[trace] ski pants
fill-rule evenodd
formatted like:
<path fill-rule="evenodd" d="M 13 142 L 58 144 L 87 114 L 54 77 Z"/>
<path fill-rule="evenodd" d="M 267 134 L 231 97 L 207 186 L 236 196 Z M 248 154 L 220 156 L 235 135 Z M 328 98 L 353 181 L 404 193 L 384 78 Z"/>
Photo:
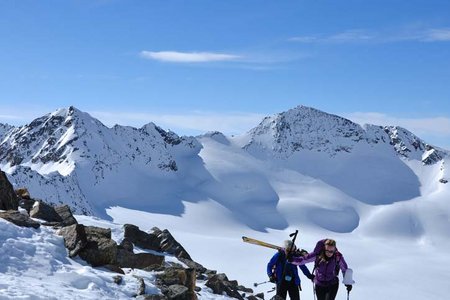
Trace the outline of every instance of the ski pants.
<path fill-rule="evenodd" d="M 277 284 L 277 296 L 281 297 L 282 299 L 286 299 L 287 293 L 289 293 L 289 296 L 291 300 L 300 300 L 299 287 L 293 280 L 289 282 L 283 280 L 281 283 Z"/>
<path fill-rule="evenodd" d="M 324 286 L 316 285 L 315 287 L 315 291 L 317 296 L 317 300 L 335 300 L 339 286 L 339 282 L 336 283 L 328 286 Z"/>

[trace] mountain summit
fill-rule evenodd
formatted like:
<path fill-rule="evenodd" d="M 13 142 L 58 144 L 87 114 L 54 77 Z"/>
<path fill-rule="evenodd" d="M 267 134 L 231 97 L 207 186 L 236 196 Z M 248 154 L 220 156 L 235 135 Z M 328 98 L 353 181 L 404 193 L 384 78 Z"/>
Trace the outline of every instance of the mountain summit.
<path fill-rule="evenodd" d="M 261 123 L 242 136 L 230 137 L 213 131 L 198 137 L 179 136 L 150 122 L 141 128 L 116 125 L 110 129 L 88 114 L 72 107 L 57 110 L 20 127 L 0 126 L 0 169 L 5 171 L 15 187 L 27 187 L 32 194 L 55 204 L 67 203 L 78 213 L 104 216 L 108 208 L 118 206 L 162 214 L 180 216 L 186 213 L 186 203 L 212 202 L 232 214 L 234 218 L 254 229 L 263 231 L 267 228 L 283 229 L 290 224 L 290 213 L 303 215 L 302 222 L 310 222 L 334 231 L 344 232 L 351 231 L 359 226 L 361 207 L 387 205 L 429 195 L 447 186 L 448 174 L 444 164 L 450 153 L 427 143 L 404 128 L 392 126 L 359 125 L 347 119 L 305 106 L 298 106 L 288 111 L 264 118 Z M 341 217 L 324 220 L 313 216 L 322 216 L 324 212 Z"/>
<path fill-rule="evenodd" d="M 286 158 L 297 152 L 310 151 L 325 153 L 332 157 L 342 152 L 352 153 L 362 147 L 377 147 L 382 151 L 386 146 L 406 158 L 419 159 L 426 164 L 432 164 L 442 159 L 445 155 L 445 151 L 436 148 L 428 144 L 407 130 L 396 126 L 385 126 L 365 125 L 364 128 L 350 120 L 309 107 L 300 106 L 266 118 L 256 127 L 248 133 L 248 141 L 243 147 L 254 154 L 268 153 L 281 158 Z"/>

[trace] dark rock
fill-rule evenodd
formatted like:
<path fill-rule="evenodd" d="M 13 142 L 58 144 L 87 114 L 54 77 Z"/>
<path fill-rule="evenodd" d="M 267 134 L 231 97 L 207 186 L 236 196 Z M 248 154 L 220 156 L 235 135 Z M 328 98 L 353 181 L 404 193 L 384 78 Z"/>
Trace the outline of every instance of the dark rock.
<path fill-rule="evenodd" d="M 224 274 L 217 274 L 215 275 L 214 275 L 207 281 L 205 285 L 210 288 L 212 289 L 215 294 L 221 294 L 226 293 L 228 296 L 243 300 L 244 299 L 236 289 L 237 285 L 235 282 L 230 283 L 228 280 L 227 276 Z"/>
<path fill-rule="evenodd" d="M 26 200 L 31 200 L 30 194 L 27 188 L 23 187 L 15 190 L 16 195 L 20 198 Z"/>
<path fill-rule="evenodd" d="M 259 293 L 255 295 L 257 298 L 264 299 L 264 293 Z"/>
<path fill-rule="evenodd" d="M 25 199 L 23 198 L 19 200 L 19 207 L 20 207 L 26 210 L 29 215 L 33 206 L 36 201 L 37 200 L 31 199 Z"/>
<path fill-rule="evenodd" d="M 123 279 L 123 277 L 118 275 L 117 275 L 113 277 L 113 281 L 118 285 L 120 285 L 122 283 Z"/>
<path fill-rule="evenodd" d="M 190 268 L 191 268 L 195 269 L 197 273 L 204 273 L 208 270 L 200 264 L 196 262 L 189 259 L 183 258 L 178 258 L 178 260 L 182 262 L 188 266 Z"/>
<path fill-rule="evenodd" d="M 51 227 L 57 228 L 61 228 L 61 222 L 42 222 L 41 225 Z"/>
<path fill-rule="evenodd" d="M 187 269 L 172 267 L 170 267 L 165 269 L 163 273 L 157 275 L 157 282 L 161 284 L 158 285 L 166 285 L 164 286 L 177 285 L 175 284 L 186 286 L 190 291 L 194 291 L 195 287 L 196 278 L 194 269 Z"/>
<path fill-rule="evenodd" d="M 168 292 L 166 295 L 168 299 L 173 300 L 192 300 L 197 299 L 195 292 L 194 293 L 189 291 L 188 288 L 182 285 L 170 285 L 169 288 Z"/>
<path fill-rule="evenodd" d="M 111 234 L 111 229 L 109 228 L 104 228 L 93 226 L 85 226 L 86 235 L 89 237 L 87 238 L 92 240 L 101 239 L 111 239 L 112 235 Z"/>
<path fill-rule="evenodd" d="M 196 286 L 194 290 L 197 292 L 200 292 L 202 289 L 201 288 Z"/>
<path fill-rule="evenodd" d="M 253 289 L 249 288 L 246 287 L 241 285 L 237 285 L 236 289 L 243 292 L 248 293 L 253 293 Z"/>
<path fill-rule="evenodd" d="M 145 293 L 145 283 L 142 277 L 141 277 L 134 275 L 134 277 L 138 280 L 139 284 L 139 286 L 137 294 L 138 296 L 140 295 L 144 295 Z"/>
<path fill-rule="evenodd" d="M 114 265 L 117 264 L 117 255 L 118 247 L 116 243 L 111 238 L 111 230 L 92 226 L 86 226 L 85 229 L 87 239 L 87 243 L 85 247 L 78 252 L 79 256 L 94 267 L 110 264 Z"/>
<path fill-rule="evenodd" d="M 140 230 L 137 226 L 130 224 L 124 224 L 124 237 L 130 241 L 138 247 L 151 250 L 160 251 L 160 240 L 157 236 L 149 234 L 145 232 Z"/>
<path fill-rule="evenodd" d="M 54 208 L 56 212 L 60 217 L 62 220 L 62 226 L 69 226 L 78 223 L 76 219 L 74 217 L 69 206 L 67 205 L 60 205 L 62 206 L 57 206 Z"/>
<path fill-rule="evenodd" d="M 132 242 L 127 238 L 123 239 L 119 246 L 121 248 L 129 252 L 131 252 L 133 253 L 134 246 Z"/>
<path fill-rule="evenodd" d="M 6 175 L 3 171 L 0 171 L 0 210 L 16 210 L 18 209 L 19 201 L 17 196 L 13 188 Z"/>
<path fill-rule="evenodd" d="M 438 180 L 440 181 L 439 182 L 444 184 L 448 183 L 448 180 L 443 178 L 442 178 Z"/>
<path fill-rule="evenodd" d="M 155 255 L 148 253 L 141 253 L 135 254 L 126 250 L 118 248 L 117 251 L 117 263 L 120 267 L 125 268 L 132 268 L 143 269 L 147 268 L 151 266 L 161 266 L 164 261 L 164 256 Z"/>
<path fill-rule="evenodd" d="M 160 249 L 165 252 L 173 255 L 178 258 L 182 258 L 191 260 L 192 262 L 192 259 L 185 249 L 183 248 L 181 244 L 179 244 L 167 229 L 161 231 L 159 228 L 155 227 L 153 229 L 152 227 L 153 235 L 154 234 L 158 237 L 161 242 L 160 245 Z"/>
<path fill-rule="evenodd" d="M 62 222 L 62 219 L 57 213 L 53 207 L 47 204 L 42 201 L 37 201 L 32 208 L 30 212 L 30 216 L 33 218 L 36 218 L 44 220 L 50 222 Z"/>
<path fill-rule="evenodd" d="M 85 230 L 85 226 L 80 224 L 75 224 L 70 226 L 64 227 L 58 231 L 58 234 L 63 236 L 64 240 L 65 246 L 69 251 L 69 257 L 75 257 L 79 252 L 82 249 L 87 245 L 87 239 Z"/>
<path fill-rule="evenodd" d="M 25 227 L 32 227 L 36 229 L 40 227 L 40 223 L 36 222 L 26 215 L 21 213 L 16 210 L 6 210 L 8 211 L 0 212 L 0 218 L 2 218 L 18 226 Z"/>

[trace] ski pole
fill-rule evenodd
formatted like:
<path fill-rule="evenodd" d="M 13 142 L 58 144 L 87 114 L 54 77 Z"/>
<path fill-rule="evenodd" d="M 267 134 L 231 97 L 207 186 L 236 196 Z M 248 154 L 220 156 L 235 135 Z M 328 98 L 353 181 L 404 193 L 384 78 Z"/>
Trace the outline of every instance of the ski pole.
<path fill-rule="evenodd" d="M 315 286 L 314 282 L 312 285 L 313 289 L 313 294 L 314 300 L 316 300 Z"/>
<path fill-rule="evenodd" d="M 349 300 L 349 297 L 350 291 L 347 291 L 347 300 Z"/>
<path fill-rule="evenodd" d="M 254 287 L 256 287 L 263 284 L 270 282 L 271 281 L 263 281 L 265 282 L 258 283 L 254 283 Z"/>

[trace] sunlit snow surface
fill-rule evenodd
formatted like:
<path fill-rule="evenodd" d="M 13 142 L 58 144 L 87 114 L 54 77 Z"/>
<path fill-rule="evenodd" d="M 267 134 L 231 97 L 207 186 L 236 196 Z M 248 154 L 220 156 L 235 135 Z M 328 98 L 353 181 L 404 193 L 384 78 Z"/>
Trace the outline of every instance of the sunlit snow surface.
<path fill-rule="evenodd" d="M 72 205 L 76 203 L 98 217 L 76 216 L 80 223 L 111 228 L 113 237 L 117 242 L 123 237 L 122 224 L 131 223 L 146 231 L 156 226 L 170 231 L 196 261 L 208 268 L 223 272 L 247 287 L 253 287 L 253 283 L 267 280 L 265 272 L 266 265 L 274 250 L 243 243 L 240 238 L 244 235 L 280 245 L 295 229 L 300 230 L 297 245 L 311 252 L 317 240 L 327 237 L 334 238 L 354 273 L 355 285 L 349 299 L 379 300 L 384 299 L 447 299 L 450 292 L 450 255 L 450 183 L 439 182 L 443 178 L 449 179 L 447 156 L 431 165 L 424 165 L 421 159 L 425 154 L 418 150 L 405 157 L 400 155 L 403 148 L 393 149 L 389 141 L 371 142 L 383 136 L 383 130 L 375 126 L 363 128 L 351 124 L 343 129 L 359 134 L 346 139 L 329 117 L 305 130 L 302 126 L 281 138 L 272 136 L 274 123 L 269 118 L 262 122 L 258 136 L 226 137 L 219 133 L 210 133 L 197 138 L 194 147 L 188 147 L 190 138 L 178 146 L 167 146 L 152 123 L 139 130 L 126 127 L 105 128 L 85 116 L 87 132 L 78 132 L 82 137 L 76 142 L 89 141 L 89 148 L 82 148 L 85 154 L 95 155 L 96 160 L 78 159 L 75 171 L 66 176 L 45 173 L 53 168 L 62 174 L 69 172 L 72 164 L 33 166 L 34 170 L 19 165 L 6 170 L 16 187 L 28 186 L 33 197 L 54 200 L 61 199 Z M 98 269 L 93 269 L 78 259 L 69 259 L 61 237 L 56 237 L 51 229 L 22 229 L 0 219 L 0 299 L 130 299 L 137 289 L 135 274 L 144 277 L 149 293 L 158 293 L 153 284 L 154 274 L 135 270 L 126 275 L 123 285 L 118 286 L 112 282 L 113 273 Z M 311 284 L 303 277 L 302 300 L 314 300 Z M 166 163 L 175 159 L 178 170 L 174 172 L 154 168 L 160 163 Z M 225 296 L 213 295 L 203 288 L 199 299 L 221 299 Z M 292 150 L 294 141 L 306 141 L 301 153 Z M 257 288 L 255 292 L 266 292 L 272 288 L 270 283 Z M 337 299 L 346 299 L 345 287 L 341 286 Z M 355 142 L 363 135 L 370 141 L 366 143 Z M 148 135 L 152 138 L 142 144 L 138 141 Z M 392 129 L 401 136 L 405 135 L 405 130 Z M 123 140 L 130 142 L 124 149 Z M 156 158 L 147 165 L 149 157 Z"/>

